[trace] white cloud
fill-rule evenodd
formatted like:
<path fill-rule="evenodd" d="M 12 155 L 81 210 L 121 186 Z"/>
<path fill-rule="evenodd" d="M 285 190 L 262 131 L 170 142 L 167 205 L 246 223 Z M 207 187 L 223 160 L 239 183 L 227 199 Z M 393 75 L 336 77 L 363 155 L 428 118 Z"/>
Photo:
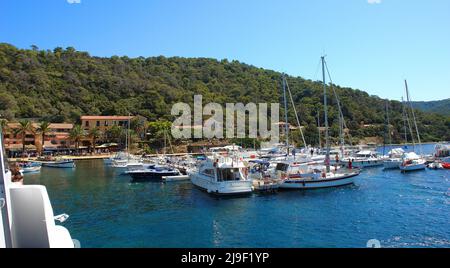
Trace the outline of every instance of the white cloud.
<path fill-rule="evenodd" d="M 380 4 L 382 0 L 368 0 L 366 1 L 370 4 Z"/>
<path fill-rule="evenodd" d="M 67 0 L 67 3 L 72 4 L 80 4 L 81 2 L 81 0 Z"/>

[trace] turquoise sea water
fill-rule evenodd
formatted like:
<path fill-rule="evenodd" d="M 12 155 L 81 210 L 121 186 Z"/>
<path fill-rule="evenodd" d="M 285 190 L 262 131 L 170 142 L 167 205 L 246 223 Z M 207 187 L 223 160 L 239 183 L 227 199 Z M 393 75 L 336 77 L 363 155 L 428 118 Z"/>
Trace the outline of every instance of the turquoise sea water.
<path fill-rule="evenodd" d="M 25 184 L 39 183 L 47 186 L 55 214 L 66 213 L 71 216 L 63 225 L 69 229 L 73 237 L 80 241 L 82 247 L 365 247 L 368 239 L 379 239 L 382 247 L 450 247 L 450 170 L 426 170 L 402 175 L 399 170 L 384 171 L 380 168 L 365 169 L 356 179 L 355 185 L 340 188 L 306 191 L 283 191 L 273 195 L 255 195 L 239 198 L 215 198 L 193 187 L 189 181 L 172 183 L 129 183 L 129 177 L 119 175 L 115 169 L 103 165 L 103 161 L 78 161 L 74 170 L 43 168 L 39 174 L 26 174 Z M 424 148 L 429 152 L 433 146 L 428 145 Z"/>

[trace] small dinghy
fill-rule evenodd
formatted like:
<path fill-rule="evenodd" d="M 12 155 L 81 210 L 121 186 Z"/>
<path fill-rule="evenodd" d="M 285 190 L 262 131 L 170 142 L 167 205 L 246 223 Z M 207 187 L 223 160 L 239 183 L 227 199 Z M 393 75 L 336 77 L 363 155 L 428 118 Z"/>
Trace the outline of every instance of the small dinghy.
<path fill-rule="evenodd" d="M 70 159 L 59 159 L 49 158 L 45 158 L 41 163 L 43 167 L 58 168 L 74 168 L 75 166 L 75 164 L 74 160 Z"/>
<path fill-rule="evenodd" d="M 20 164 L 19 162 L 20 170 L 23 174 L 28 173 L 32 173 L 39 172 L 41 169 L 41 163 L 33 162 L 21 162 Z"/>

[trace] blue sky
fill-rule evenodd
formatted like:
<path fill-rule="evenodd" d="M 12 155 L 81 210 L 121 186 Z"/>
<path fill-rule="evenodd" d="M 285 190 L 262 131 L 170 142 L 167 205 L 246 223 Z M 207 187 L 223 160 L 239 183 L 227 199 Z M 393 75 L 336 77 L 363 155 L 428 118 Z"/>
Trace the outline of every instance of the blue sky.
<path fill-rule="evenodd" d="M 336 84 L 360 89 L 383 98 L 400 99 L 403 93 L 403 79 L 407 78 L 413 100 L 436 100 L 450 97 L 450 1 L 446 0 L 240 0 L 30 0 L 0 0 L 0 42 L 6 42 L 22 48 L 29 48 L 33 43 L 42 49 L 52 49 L 57 46 L 71 46 L 97 56 L 126 55 L 131 57 L 164 55 L 169 56 L 226 58 L 230 60 L 235 59 L 249 64 L 315 80 L 321 79 L 317 67 L 321 54 L 326 54 L 333 80 Z"/>

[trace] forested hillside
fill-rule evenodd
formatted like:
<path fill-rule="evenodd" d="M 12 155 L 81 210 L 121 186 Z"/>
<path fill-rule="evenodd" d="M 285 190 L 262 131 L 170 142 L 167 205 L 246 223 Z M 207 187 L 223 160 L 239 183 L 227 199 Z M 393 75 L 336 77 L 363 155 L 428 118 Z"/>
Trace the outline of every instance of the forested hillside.
<path fill-rule="evenodd" d="M 230 102 L 281 102 L 281 73 L 263 69 L 235 61 L 219 60 L 204 58 L 157 57 L 143 58 L 114 57 L 108 58 L 94 57 L 85 52 L 77 51 L 73 48 L 56 48 L 52 50 L 39 50 L 36 46 L 26 51 L 4 43 L 0 47 L 0 114 L 8 119 L 42 117 L 54 122 L 63 121 L 77 121 L 82 114 L 98 115 L 137 114 L 144 116 L 151 121 L 160 119 L 173 120 L 170 114 L 171 104 L 181 101 L 192 103 L 194 94 L 202 94 L 204 103 L 211 102 L 223 103 Z M 344 116 L 353 137 L 384 136 L 385 100 L 362 91 L 335 86 L 342 103 Z M 317 111 L 321 111 L 321 119 L 323 123 L 323 109 L 322 84 L 316 81 L 306 80 L 300 77 L 287 77 L 301 122 L 306 128 L 308 142 L 313 143 L 317 132 L 316 125 Z M 420 131 L 424 141 L 450 140 L 450 117 L 431 113 L 416 111 Z M 390 101 L 390 120 L 395 141 L 401 141 L 403 130 L 402 107 L 399 101 Z M 335 98 L 330 94 L 328 100 L 331 105 L 329 115 L 333 135 L 337 135 L 337 108 Z M 290 109 L 290 122 L 295 123 L 294 112 Z"/>
<path fill-rule="evenodd" d="M 413 102 L 413 106 L 416 108 L 426 112 L 432 112 L 448 116 L 450 116 L 450 98 L 448 99 L 441 100 L 435 101 L 421 101 Z"/>

